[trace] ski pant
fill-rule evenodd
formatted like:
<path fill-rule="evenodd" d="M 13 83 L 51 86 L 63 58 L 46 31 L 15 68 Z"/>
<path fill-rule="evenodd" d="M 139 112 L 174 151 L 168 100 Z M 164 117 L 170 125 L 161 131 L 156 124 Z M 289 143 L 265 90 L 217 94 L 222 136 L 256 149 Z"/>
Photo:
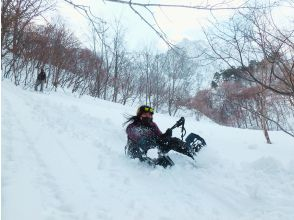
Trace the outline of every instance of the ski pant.
<path fill-rule="evenodd" d="M 152 159 L 146 156 L 146 153 L 139 148 L 138 146 L 130 145 L 129 147 L 128 145 L 127 151 L 126 153 L 132 158 L 134 159 L 137 158 L 142 162 L 146 163 L 151 166 L 155 166 L 158 165 L 163 167 L 166 168 L 169 166 L 173 166 L 174 164 L 172 160 L 167 156 L 160 156 L 157 158 Z"/>
<path fill-rule="evenodd" d="M 161 153 L 166 154 L 171 150 L 173 150 L 179 153 L 183 154 L 192 158 L 193 159 L 194 159 L 192 155 L 187 149 L 186 143 L 183 141 L 177 138 L 173 137 L 174 138 L 168 138 L 170 139 L 166 142 L 163 140 L 158 142 L 157 145 Z M 129 144 L 127 150 L 127 154 L 132 158 L 139 158 L 140 161 L 144 160 L 144 157 L 149 149 L 153 148 L 154 147 L 144 146 L 143 146 L 139 144 L 138 145 L 134 144 Z"/>
<path fill-rule="evenodd" d="M 35 91 L 39 90 L 38 89 L 39 84 L 40 86 L 40 90 L 42 93 L 44 85 L 45 81 L 46 80 L 38 80 L 38 78 L 35 84 Z"/>
<path fill-rule="evenodd" d="M 170 139 L 168 143 L 168 148 L 169 150 L 173 150 L 179 153 L 183 154 L 192 158 L 193 159 L 194 159 L 192 155 L 188 150 L 188 147 L 186 146 L 186 142 L 183 141 L 178 138 L 174 137 Z"/>

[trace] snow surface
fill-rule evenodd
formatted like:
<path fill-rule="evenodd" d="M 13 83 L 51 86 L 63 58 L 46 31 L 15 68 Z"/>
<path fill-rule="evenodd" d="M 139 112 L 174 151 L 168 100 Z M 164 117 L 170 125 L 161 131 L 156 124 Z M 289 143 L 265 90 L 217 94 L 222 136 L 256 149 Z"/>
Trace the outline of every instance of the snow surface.
<path fill-rule="evenodd" d="M 234 219 L 294 220 L 294 139 L 281 132 L 269 132 L 273 145 L 267 145 L 261 131 L 230 128 L 217 125 L 207 121 L 198 122 L 191 118 L 186 118 L 186 132 L 194 132 L 206 139 L 208 145 L 197 157 L 195 163 L 189 158 L 176 153 L 169 153 L 176 165 L 170 169 L 152 168 L 137 161 L 127 158 L 123 152 L 126 139 L 125 128 L 121 125 L 125 121 L 124 114 L 135 114 L 135 108 L 87 97 L 77 98 L 73 95 L 62 92 L 52 93 L 39 93 L 21 89 L 8 82 L 2 81 L 2 220 L 9 220 L 119 220 L 123 219 L 130 220 L 135 219 L 146 220 L 154 219 L 163 220 L 220 219 L 227 220 Z M 178 119 L 156 113 L 154 120 L 163 132 Z M 179 137 L 179 130 L 173 134 Z"/>

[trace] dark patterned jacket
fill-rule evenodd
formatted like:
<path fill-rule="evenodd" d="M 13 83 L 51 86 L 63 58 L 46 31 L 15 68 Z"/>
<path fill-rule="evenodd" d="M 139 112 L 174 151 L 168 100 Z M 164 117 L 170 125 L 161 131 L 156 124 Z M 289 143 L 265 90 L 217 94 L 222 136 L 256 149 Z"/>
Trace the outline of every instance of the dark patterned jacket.
<path fill-rule="evenodd" d="M 37 80 L 41 81 L 45 80 L 43 81 L 46 81 L 46 75 L 44 71 L 42 71 L 38 74 L 37 79 Z"/>
<path fill-rule="evenodd" d="M 162 133 L 155 122 L 153 122 L 148 126 L 144 125 L 139 121 L 135 121 L 127 126 L 126 130 L 128 138 L 132 143 L 136 143 L 142 139 L 149 139 L 161 137 Z"/>
<path fill-rule="evenodd" d="M 156 142 L 162 135 L 162 133 L 156 124 L 156 123 L 152 122 L 149 126 L 144 125 L 139 121 L 135 121 L 127 126 L 126 131 L 128 138 L 128 142 L 127 147 L 129 152 L 128 153 L 133 157 L 139 157 L 143 154 L 147 152 L 148 149 L 152 148 L 152 144 L 156 143 Z"/>

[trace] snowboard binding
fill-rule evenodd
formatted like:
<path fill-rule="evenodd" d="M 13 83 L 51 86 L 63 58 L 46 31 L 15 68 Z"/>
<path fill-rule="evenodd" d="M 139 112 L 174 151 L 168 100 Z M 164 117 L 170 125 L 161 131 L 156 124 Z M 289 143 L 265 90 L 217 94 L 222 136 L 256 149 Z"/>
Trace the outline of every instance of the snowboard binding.
<path fill-rule="evenodd" d="M 191 154 L 195 156 L 205 145 L 206 147 L 206 143 L 204 139 L 198 135 L 193 133 L 190 133 L 186 138 L 185 140 L 187 149 Z"/>

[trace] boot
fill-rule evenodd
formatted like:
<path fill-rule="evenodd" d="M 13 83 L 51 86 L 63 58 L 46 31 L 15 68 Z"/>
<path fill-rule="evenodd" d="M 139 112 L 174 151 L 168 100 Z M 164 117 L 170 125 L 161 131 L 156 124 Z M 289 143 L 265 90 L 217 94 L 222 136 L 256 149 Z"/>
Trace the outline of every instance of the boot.
<path fill-rule="evenodd" d="M 185 155 L 192 158 L 194 161 L 194 158 L 192 154 L 190 152 L 188 147 L 185 142 L 184 142 L 181 140 L 177 138 L 172 138 L 169 143 L 170 148 L 175 151 Z"/>

